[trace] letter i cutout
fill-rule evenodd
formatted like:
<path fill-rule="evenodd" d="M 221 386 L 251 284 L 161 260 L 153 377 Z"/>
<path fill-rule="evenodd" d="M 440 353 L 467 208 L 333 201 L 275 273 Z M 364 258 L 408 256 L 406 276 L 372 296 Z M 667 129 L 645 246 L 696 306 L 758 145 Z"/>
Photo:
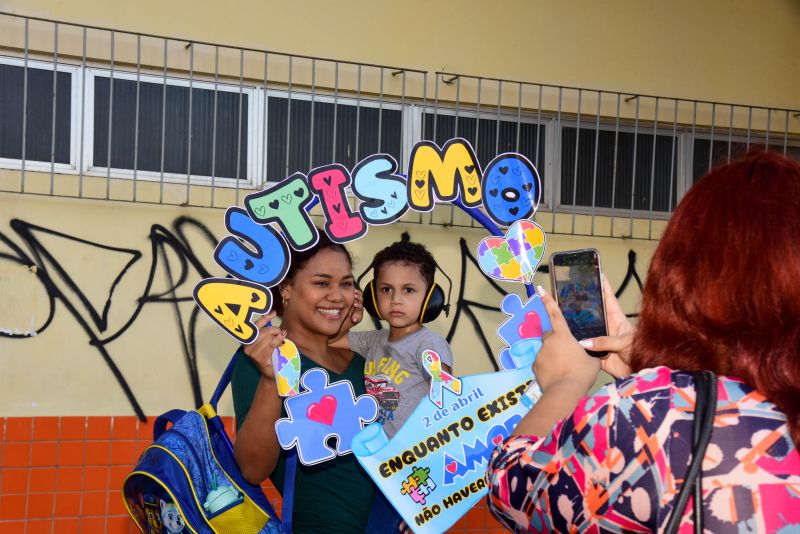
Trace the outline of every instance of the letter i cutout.
<path fill-rule="evenodd" d="M 319 196 L 321 205 L 326 219 L 325 230 L 333 242 L 342 243 L 353 240 L 364 235 L 367 231 L 367 226 L 361 218 L 352 212 L 345 198 L 345 188 L 351 184 L 351 177 L 347 169 L 338 163 L 313 169 L 308 175 L 309 188 Z"/>

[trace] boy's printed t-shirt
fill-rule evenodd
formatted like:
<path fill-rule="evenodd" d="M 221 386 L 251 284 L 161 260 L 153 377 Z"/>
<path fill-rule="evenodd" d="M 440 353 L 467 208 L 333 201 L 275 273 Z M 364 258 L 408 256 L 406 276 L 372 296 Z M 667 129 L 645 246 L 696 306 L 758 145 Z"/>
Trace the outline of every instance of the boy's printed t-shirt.
<path fill-rule="evenodd" d="M 388 341 L 389 329 L 359 332 L 349 332 L 348 337 L 351 350 L 365 356 L 366 364 L 364 372 L 367 392 L 373 395 L 379 401 L 379 415 L 377 421 L 383 424 L 386 434 L 390 438 L 396 433 L 416 407 L 420 400 L 429 395 L 429 376 L 422 364 L 422 352 L 427 349 L 433 350 L 440 355 L 442 363 L 452 367 L 453 359 L 448 343 L 440 336 L 424 327 L 396 341 Z"/>

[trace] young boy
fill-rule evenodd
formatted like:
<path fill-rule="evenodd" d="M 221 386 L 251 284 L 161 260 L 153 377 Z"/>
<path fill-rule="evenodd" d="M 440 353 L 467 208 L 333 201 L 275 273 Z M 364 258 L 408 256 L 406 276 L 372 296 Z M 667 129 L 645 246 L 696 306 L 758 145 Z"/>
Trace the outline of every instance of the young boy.
<path fill-rule="evenodd" d="M 445 339 L 422 325 L 422 309 L 434 280 L 436 262 L 423 245 L 407 241 L 398 241 L 378 252 L 372 263 L 374 282 L 374 304 L 382 319 L 389 323 L 389 329 L 350 332 L 334 344 L 341 346 L 346 342 L 350 349 L 366 358 L 365 377 L 367 391 L 377 399 L 380 406 L 378 420 L 389 438 L 396 433 L 420 401 L 429 395 L 430 376 L 423 367 L 422 352 L 429 348 L 440 355 L 444 371 L 450 372 L 454 361 L 449 346 Z"/>
<path fill-rule="evenodd" d="M 390 440 L 420 402 L 429 395 L 430 377 L 423 366 L 422 353 L 429 348 L 440 355 L 443 370 L 451 372 L 453 358 L 449 346 L 445 339 L 424 327 L 422 323 L 423 309 L 434 281 L 436 262 L 423 245 L 403 240 L 392 244 L 377 253 L 372 262 L 374 279 L 372 295 L 368 290 L 363 298 L 374 298 L 373 305 L 382 319 L 389 323 L 389 329 L 354 332 L 348 332 L 349 328 L 359 321 L 362 314 L 357 309 L 350 317 L 350 323 L 343 327 L 341 337 L 331 343 L 335 346 L 346 347 L 364 356 L 366 363 L 364 372 L 367 392 L 373 395 L 379 403 L 378 419 Z M 405 531 L 402 520 L 387 499 L 378 493 L 365 534 Z M 364 306 L 357 294 L 355 306 Z"/>

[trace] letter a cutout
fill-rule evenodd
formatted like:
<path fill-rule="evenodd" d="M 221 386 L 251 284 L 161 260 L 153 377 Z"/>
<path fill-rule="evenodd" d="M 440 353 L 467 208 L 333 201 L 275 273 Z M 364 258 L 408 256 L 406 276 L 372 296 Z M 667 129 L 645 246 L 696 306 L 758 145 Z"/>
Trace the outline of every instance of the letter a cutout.
<path fill-rule="evenodd" d="M 250 344 L 255 341 L 259 332 L 251 318 L 253 313 L 265 314 L 271 307 L 271 294 L 258 284 L 246 281 L 224 278 L 207 278 L 198 283 L 193 292 L 194 299 L 199 307 L 239 342 L 245 344 Z"/>

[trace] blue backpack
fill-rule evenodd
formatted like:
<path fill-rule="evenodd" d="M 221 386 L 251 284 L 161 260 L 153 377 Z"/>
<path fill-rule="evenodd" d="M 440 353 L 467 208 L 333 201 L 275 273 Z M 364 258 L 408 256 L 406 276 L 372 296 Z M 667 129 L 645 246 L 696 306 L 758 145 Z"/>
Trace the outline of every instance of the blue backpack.
<path fill-rule="evenodd" d="M 154 443 L 145 449 L 136 466 L 123 483 L 122 493 L 126 508 L 140 530 L 147 534 L 204 534 L 232 532 L 246 534 L 285 534 L 291 532 L 291 513 L 296 465 L 296 453 L 290 453 L 287 462 L 287 474 L 283 497 L 283 516 L 287 521 L 281 522 L 261 488 L 246 481 L 235 462 L 232 444 L 216 411 L 218 401 L 230 382 L 237 356 L 235 355 L 226 369 L 210 401 L 195 411 L 171 410 L 157 418 L 154 425 Z"/>

